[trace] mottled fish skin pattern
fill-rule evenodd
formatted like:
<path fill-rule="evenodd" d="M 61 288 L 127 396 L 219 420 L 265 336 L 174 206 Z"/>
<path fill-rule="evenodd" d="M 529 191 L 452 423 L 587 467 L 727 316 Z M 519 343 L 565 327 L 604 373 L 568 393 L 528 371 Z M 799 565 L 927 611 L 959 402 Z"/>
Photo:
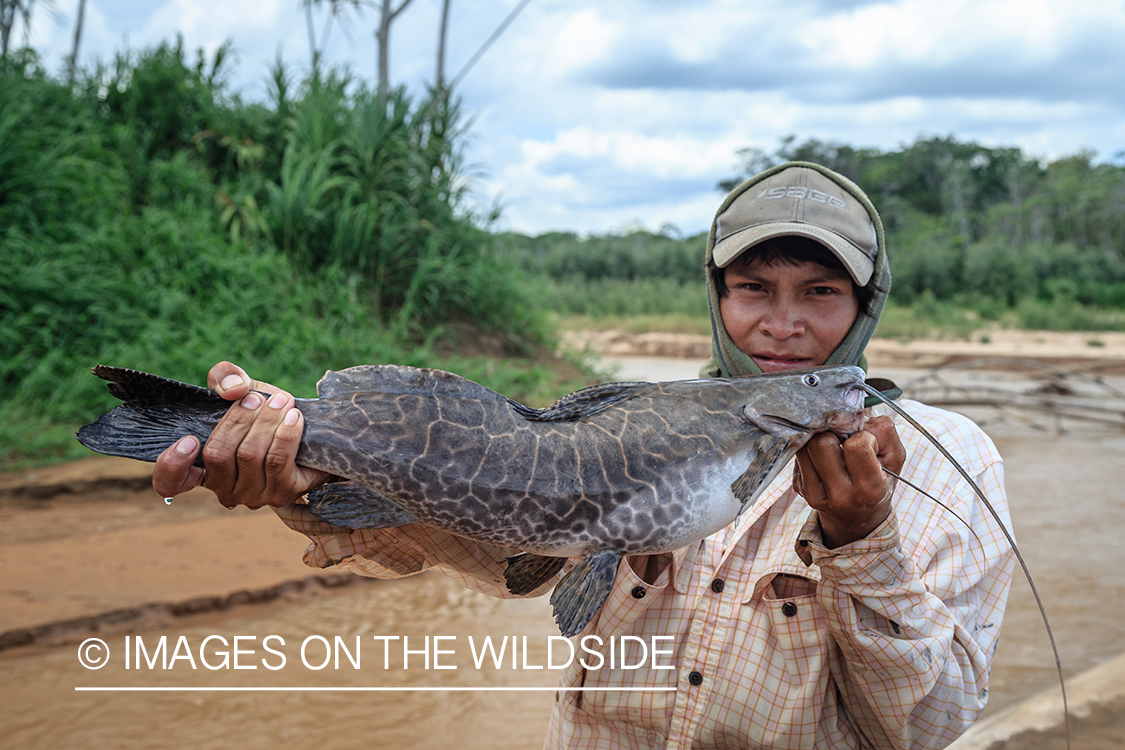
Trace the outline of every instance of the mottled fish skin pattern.
<path fill-rule="evenodd" d="M 813 433 L 830 429 L 844 435 L 862 427 L 863 371 L 851 366 L 738 378 L 621 385 L 623 394 L 608 406 L 582 402 L 583 390 L 567 398 L 580 403 L 561 420 L 523 407 L 476 383 L 442 371 L 375 364 L 327 374 L 318 386 L 319 399 L 297 401 L 307 423 L 297 463 L 352 479 L 407 510 L 416 519 L 467 538 L 543 555 L 576 556 L 597 549 L 612 549 L 626 555 L 671 551 L 731 524 L 744 504 L 729 489 L 759 453 L 772 451 L 777 458 L 756 489 L 760 490 Z"/>

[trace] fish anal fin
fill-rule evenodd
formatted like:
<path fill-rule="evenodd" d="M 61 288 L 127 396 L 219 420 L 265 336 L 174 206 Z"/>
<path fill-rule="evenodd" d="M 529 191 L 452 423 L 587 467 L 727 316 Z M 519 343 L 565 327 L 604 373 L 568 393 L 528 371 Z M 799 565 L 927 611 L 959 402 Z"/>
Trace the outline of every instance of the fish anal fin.
<path fill-rule="evenodd" d="M 363 486 L 349 481 L 323 485 L 309 492 L 307 497 L 308 509 L 318 520 L 336 527 L 352 529 L 369 528 L 373 529 L 386 528 L 417 523 L 413 516 L 386 498 Z"/>
<path fill-rule="evenodd" d="M 790 441 L 782 440 L 765 435 L 757 444 L 756 455 L 746 470 L 731 485 L 731 491 L 741 503 L 740 515 L 755 498 L 778 474 L 795 452 Z"/>
<path fill-rule="evenodd" d="M 561 557 L 549 557 L 526 553 L 521 553 L 508 558 L 504 575 L 509 592 L 516 596 L 523 596 L 529 594 L 547 582 L 559 572 L 565 564 L 567 558 Z"/>
<path fill-rule="evenodd" d="M 611 550 L 600 550 L 589 554 L 561 580 L 552 593 L 551 601 L 556 621 L 564 637 L 570 637 L 579 633 L 591 620 L 608 598 L 615 578 L 621 554 Z"/>

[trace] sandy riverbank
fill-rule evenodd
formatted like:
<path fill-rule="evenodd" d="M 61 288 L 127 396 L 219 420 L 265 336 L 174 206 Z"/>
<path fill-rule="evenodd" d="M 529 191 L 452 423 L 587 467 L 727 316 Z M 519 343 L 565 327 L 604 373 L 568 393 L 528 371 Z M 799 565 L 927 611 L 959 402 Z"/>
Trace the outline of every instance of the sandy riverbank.
<path fill-rule="evenodd" d="M 223 510 L 204 489 L 185 494 L 168 507 L 149 489 L 149 467 L 122 459 L 94 458 L 74 464 L 0 475 L 0 645 L 8 657 L 90 636 L 137 632 L 284 602 L 292 606 L 314 598 L 346 596 L 358 586 L 382 586 L 377 582 L 313 571 L 300 564 L 305 538 L 286 529 L 269 511 Z M 1118 545 L 1091 542 L 1091 529 L 1120 526 L 1125 508 L 1122 437 L 1109 434 L 1031 435 L 1016 432 L 998 438 L 1009 462 L 1009 490 L 1018 521 L 1017 531 L 1037 578 L 1063 650 L 1064 667 L 1078 685 L 1076 749 L 1107 750 L 1125 736 L 1124 661 L 1118 658 L 1125 609 L 1097 593 L 1121 587 L 1125 556 Z M 1033 747 L 1037 750 L 1061 748 L 1057 725 L 1062 713 L 1050 706 L 1054 671 L 1041 626 L 1023 581 L 1016 581 L 993 676 L 993 717 L 978 724 L 979 739 L 957 746 L 967 748 Z M 1050 339 L 1056 348 L 1040 357 L 1053 362 L 1094 361 L 1108 365 L 1116 356 L 1125 362 L 1125 337 L 1105 336 L 1104 347 L 1090 347 L 1081 335 L 1028 334 L 1002 346 L 948 342 L 913 342 L 917 350 L 960 359 L 984 345 L 990 356 L 1026 356 Z M 652 335 L 627 351 L 666 354 L 674 335 L 661 346 Z M 901 358 L 882 357 L 882 345 L 871 348 L 873 365 L 902 366 Z M 1018 703 L 1041 689 L 1048 691 L 1043 703 L 1017 710 Z M 1077 675 L 1086 668 L 1100 668 L 1091 686 L 1083 687 Z M 1088 563 L 1097 548 L 1097 572 Z M 900 355 L 897 341 L 884 344 Z"/>
<path fill-rule="evenodd" d="M 916 339 L 906 341 L 878 338 L 872 340 L 865 351 L 872 366 L 926 368 L 973 359 L 990 358 L 1027 358 L 1051 364 L 1108 368 L 1125 372 L 1125 333 L 1096 333 L 1041 331 L 997 330 L 975 335 L 970 340 Z M 656 332 L 633 334 L 611 330 L 607 331 L 570 331 L 564 335 L 564 345 L 580 350 L 587 348 L 605 357 L 644 356 L 706 360 L 711 354 L 711 345 L 709 336 Z"/>

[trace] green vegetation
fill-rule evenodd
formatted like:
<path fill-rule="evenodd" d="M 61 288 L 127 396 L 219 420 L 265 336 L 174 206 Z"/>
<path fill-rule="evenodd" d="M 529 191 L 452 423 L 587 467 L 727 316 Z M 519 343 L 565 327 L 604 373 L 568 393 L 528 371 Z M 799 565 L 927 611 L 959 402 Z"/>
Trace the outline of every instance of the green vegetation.
<path fill-rule="evenodd" d="M 0 385 L 0 462 L 8 469 L 25 461 L 87 454 L 71 437 L 78 426 L 115 403 L 88 367 L 97 363 L 123 365 L 199 383 L 210 364 L 223 358 L 241 363 L 256 376 L 306 396 L 324 370 L 374 361 L 451 369 L 513 396 L 543 402 L 573 386 L 530 359 L 500 360 L 455 355 L 450 330 L 484 332 L 507 352 L 530 354 L 549 344 L 549 322 L 504 261 L 487 251 L 486 219 L 465 209 L 467 179 L 460 166 L 461 127 L 456 103 L 410 99 L 399 90 L 381 108 L 370 91 L 344 74 L 315 75 L 296 86 L 280 62 L 273 68 L 270 105 L 247 104 L 226 93 L 222 83 L 226 50 L 190 65 L 181 48 L 162 46 L 65 82 L 49 78 L 27 50 L 0 60 Z"/>
<path fill-rule="evenodd" d="M 773 155 L 754 150 L 741 151 L 742 174 L 720 184 L 726 190 L 760 169 L 792 159 L 822 163 L 854 179 L 876 201 L 886 226 L 894 282 L 891 301 L 876 336 L 903 338 L 933 335 L 964 337 L 986 325 L 1062 330 L 1125 330 L 1125 166 L 1094 162 L 1094 154 L 1084 153 L 1043 164 L 1011 148 L 990 148 L 949 138 L 930 138 L 890 153 L 810 140 L 800 144 L 787 138 Z M 562 315 L 598 320 L 667 314 L 693 317 L 706 325 L 707 305 L 701 282 L 705 234 L 682 239 L 642 232 L 584 238 L 558 232 L 533 238 L 499 234 L 495 240 L 500 252 L 543 281 L 542 297 Z"/>
<path fill-rule="evenodd" d="M 269 102 L 245 102 L 224 87 L 229 48 L 190 61 L 179 46 L 164 45 L 61 80 L 46 74 L 31 50 L 0 57 L 0 389 L 0 468 L 86 453 L 71 437 L 75 428 L 114 403 L 87 368 L 96 363 L 126 365 L 197 383 L 217 359 L 232 359 L 264 379 L 306 396 L 323 370 L 373 361 L 451 369 L 513 396 L 539 404 L 578 385 L 583 371 L 570 366 L 567 383 L 531 356 L 550 347 L 556 325 L 695 332 L 708 331 L 702 264 L 705 237 L 635 232 L 583 238 L 562 232 L 533 237 L 488 231 L 495 216 L 475 214 L 465 199 L 471 183 L 460 158 L 466 135 L 456 100 L 391 91 L 385 100 L 343 71 L 319 71 L 297 82 L 279 59 L 269 72 Z M 788 139 L 775 154 L 741 153 L 747 171 L 787 159 L 817 160 L 853 178 L 873 197 L 886 221 L 895 279 L 893 296 L 878 335 L 905 338 L 934 334 L 968 336 L 990 325 L 1098 331 L 1125 329 L 1125 168 L 1082 153 L 1043 165 L 1014 149 L 992 149 L 947 138 L 921 140 L 894 153 Z M 493 342 L 491 359 L 480 355 L 482 339 Z"/>
<path fill-rule="evenodd" d="M 702 259 L 706 235 L 682 239 L 639 231 L 621 235 L 595 236 L 583 239 L 571 233 L 550 233 L 534 237 L 505 233 L 494 236 L 496 252 L 540 282 L 539 297 L 549 309 L 562 316 L 585 316 L 593 318 L 679 315 L 707 319 L 707 300 L 703 280 Z"/>

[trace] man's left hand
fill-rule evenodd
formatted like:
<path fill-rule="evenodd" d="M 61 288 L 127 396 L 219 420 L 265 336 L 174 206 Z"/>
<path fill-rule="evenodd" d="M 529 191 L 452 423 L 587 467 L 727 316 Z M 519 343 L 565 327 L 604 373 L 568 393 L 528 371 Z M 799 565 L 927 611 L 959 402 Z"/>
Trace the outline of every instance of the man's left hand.
<path fill-rule="evenodd" d="M 882 416 L 869 419 L 863 430 L 855 433 L 842 442 L 834 433 L 818 433 L 797 454 L 797 469 L 794 482 L 797 491 L 818 514 L 823 539 L 827 548 L 834 548 L 866 537 L 887 519 L 891 511 L 891 495 L 894 485 L 893 479 L 883 472 L 883 467 L 899 474 L 905 462 L 906 453 L 891 417 Z"/>

